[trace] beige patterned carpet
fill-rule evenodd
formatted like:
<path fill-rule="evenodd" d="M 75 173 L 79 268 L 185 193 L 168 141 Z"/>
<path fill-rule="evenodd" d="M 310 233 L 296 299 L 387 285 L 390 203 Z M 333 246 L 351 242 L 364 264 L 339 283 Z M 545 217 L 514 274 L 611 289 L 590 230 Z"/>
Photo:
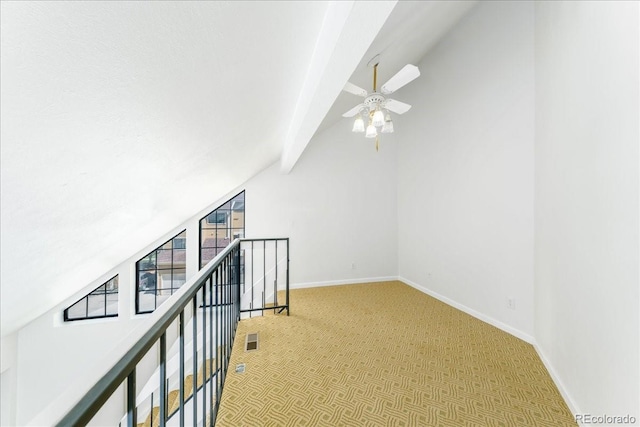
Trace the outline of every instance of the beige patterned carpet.
<path fill-rule="evenodd" d="M 293 290 L 291 294 L 291 316 L 272 315 L 240 321 L 216 425 L 220 427 L 277 426 L 576 426 L 573 417 L 532 346 L 500 330 L 436 300 L 399 281 Z M 245 335 L 259 332 L 259 350 L 244 352 Z M 239 363 L 246 363 L 245 373 L 235 373 L 234 368 Z"/>

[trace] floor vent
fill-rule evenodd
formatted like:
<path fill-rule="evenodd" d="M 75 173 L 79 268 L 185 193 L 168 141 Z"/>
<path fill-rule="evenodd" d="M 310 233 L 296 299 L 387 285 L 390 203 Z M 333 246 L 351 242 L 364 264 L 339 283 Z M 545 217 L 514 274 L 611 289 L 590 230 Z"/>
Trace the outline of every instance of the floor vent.
<path fill-rule="evenodd" d="M 246 335 L 245 346 L 245 351 L 251 351 L 258 350 L 258 333 L 249 333 Z"/>
<path fill-rule="evenodd" d="M 245 371 L 245 364 L 243 363 L 239 364 L 237 364 L 235 370 L 236 373 L 244 373 Z"/>

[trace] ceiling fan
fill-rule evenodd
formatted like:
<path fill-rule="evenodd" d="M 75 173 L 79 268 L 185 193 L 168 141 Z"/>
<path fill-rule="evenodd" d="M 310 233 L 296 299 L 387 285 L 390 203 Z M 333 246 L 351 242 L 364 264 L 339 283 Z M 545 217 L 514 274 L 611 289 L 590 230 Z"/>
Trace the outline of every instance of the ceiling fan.
<path fill-rule="evenodd" d="M 373 68 L 373 92 L 369 93 L 365 90 L 349 82 L 346 83 L 342 90 L 365 98 L 363 102 L 345 113 L 342 117 L 352 117 L 357 115 L 352 132 L 365 132 L 365 138 L 376 138 L 376 151 L 378 148 L 378 130 L 382 133 L 390 133 L 394 131 L 390 113 L 403 114 L 410 109 L 411 105 L 392 99 L 388 99 L 384 96 L 391 94 L 420 76 L 419 68 L 411 64 L 406 65 L 380 88 L 380 92 L 377 91 L 377 70 L 379 55 L 376 55 L 367 65 Z M 365 131 L 365 118 L 368 124 Z"/>

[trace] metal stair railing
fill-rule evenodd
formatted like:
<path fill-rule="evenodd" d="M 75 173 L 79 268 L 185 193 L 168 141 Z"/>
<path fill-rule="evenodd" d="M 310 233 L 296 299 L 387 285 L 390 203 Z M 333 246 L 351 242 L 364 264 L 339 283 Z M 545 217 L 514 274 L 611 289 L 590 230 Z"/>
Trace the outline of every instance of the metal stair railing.
<path fill-rule="evenodd" d="M 158 344 L 159 356 L 158 403 L 159 407 L 158 426 L 165 426 L 169 417 L 178 416 L 180 426 L 199 424 L 199 418 L 204 424 L 214 425 L 228 368 L 233 344 L 241 312 L 274 309 L 289 311 L 289 238 L 272 239 L 236 239 L 215 258 L 197 275 L 195 280 L 175 295 L 176 299 L 167 301 L 171 306 L 163 311 L 149 328 L 113 366 L 55 425 L 62 427 L 87 425 L 110 397 L 124 384 L 126 408 L 126 426 L 131 427 L 137 426 L 136 367 L 154 345 Z M 276 303 L 269 307 L 255 307 L 252 300 L 250 309 L 241 309 L 241 291 L 246 291 L 244 258 L 245 254 L 253 260 L 255 242 L 262 242 L 263 250 L 269 241 L 275 241 L 276 255 L 279 241 L 286 246 L 286 275 L 274 281 L 273 290 L 277 298 L 279 283 L 284 282 L 282 291 L 286 292 L 284 305 Z M 167 331 L 177 321 L 178 328 L 180 377 L 179 386 L 179 410 L 168 414 L 167 355 Z M 192 383 L 190 408 L 193 418 L 185 421 L 185 378 L 185 327 L 190 313 L 191 317 L 193 340 L 202 338 L 201 352 L 195 342 L 191 344 L 194 377 Z M 195 377 L 198 372 L 198 354 L 202 355 L 203 364 L 209 362 L 208 371 L 212 375 L 199 386 Z"/>

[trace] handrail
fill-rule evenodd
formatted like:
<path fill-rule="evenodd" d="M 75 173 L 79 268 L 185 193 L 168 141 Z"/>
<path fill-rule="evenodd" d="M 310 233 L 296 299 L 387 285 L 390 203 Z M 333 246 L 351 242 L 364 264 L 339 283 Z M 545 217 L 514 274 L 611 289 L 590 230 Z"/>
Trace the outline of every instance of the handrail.
<path fill-rule="evenodd" d="M 137 425 L 136 367 L 157 343 L 159 352 L 159 426 L 165 426 L 168 419 L 174 414 L 179 414 L 181 426 L 185 423 L 186 396 L 185 373 L 185 315 L 189 313 L 187 307 L 191 305 L 192 341 L 191 347 L 193 368 L 192 387 L 189 398 L 193 413 L 193 419 L 186 422 L 196 424 L 201 413 L 203 423 L 208 416 L 210 424 L 215 423 L 237 326 L 243 314 L 249 316 L 256 311 L 272 310 L 289 314 L 289 238 L 260 238 L 256 239 L 236 239 L 188 281 L 124 340 L 120 343 L 115 358 L 120 357 L 106 372 L 80 399 L 76 397 L 82 390 L 78 389 L 64 395 L 63 401 L 77 401 L 70 411 L 63 415 L 64 407 L 54 405 L 55 401 L 32 422 L 38 425 L 57 420 L 56 426 L 80 426 L 88 424 L 119 387 L 125 386 L 126 422 L 129 427 Z M 178 320 L 179 365 L 180 375 L 178 412 L 168 413 L 167 357 L 167 331 Z M 241 291 L 248 268 L 253 279 L 254 247 L 262 261 L 258 263 L 264 279 L 268 273 L 274 287 L 266 288 L 266 280 L 262 280 L 262 287 L 256 290 L 261 304 L 255 304 L 253 282 L 251 286 L 251 300 L 248 308 L 242 309 Z M 195 341 L 202 339 L 202 386 L 198 385 L 198 345 Z M 283 276 L 278 271 L 278 256 L 279 247 L 286 252 L 286 267 Z M 277 292 L 282 289 L 286 289 L 285 304 L 278 304 Z M 267 271 L 267 262 L 273 254 L 276 263 L 274 272 Z M 273 292 L 273 304 L 267 308 L 265 292 Z M 244 263 L 245 252 L 250 262 Z M 277 242 L 287 242 L 280 247 Z M 210 378 L 206 375 L 208 365 Z M 255 241 L 263 244 L 254 245 Z"/>
<path fill-rule="evenodd" d="M 236 239 L 211 261 L 200 273 L 200 277 L 189 286 L 188 290 L 181 293 L 177 300 L 171 306 L 133 346 L 77 403 L 56 425 L 61 427 L 86 425 L 116 390 L 135 369 L 137 364 L 165 332 L 173 321 L 177 318 L 192 301 L 199 291 L 211 277 L 215 270 L 219 268 L 231 252 L 240 245 L 240 239 Z"/>

